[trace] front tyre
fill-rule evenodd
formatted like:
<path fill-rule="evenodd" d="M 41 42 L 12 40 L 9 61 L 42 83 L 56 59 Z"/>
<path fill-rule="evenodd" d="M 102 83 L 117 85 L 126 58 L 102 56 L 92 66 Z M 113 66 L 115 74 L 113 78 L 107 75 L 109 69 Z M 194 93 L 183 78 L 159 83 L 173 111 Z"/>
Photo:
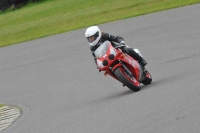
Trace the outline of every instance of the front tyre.
<path fill-rule="evenodd" d="M 136 92 L 140 90 L 140 84 L 134 77 L 130 77 L 127 73 L 123 67 L 117 67 L 114 71 L 115 76 L 126 86 L 133 91 L 134 91 Z"/>

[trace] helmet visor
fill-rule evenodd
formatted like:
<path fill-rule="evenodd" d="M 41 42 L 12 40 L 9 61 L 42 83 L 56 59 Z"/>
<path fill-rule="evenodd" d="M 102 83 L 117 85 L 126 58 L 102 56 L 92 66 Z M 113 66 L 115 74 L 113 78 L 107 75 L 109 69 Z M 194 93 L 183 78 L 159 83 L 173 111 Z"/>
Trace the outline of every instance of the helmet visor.
<path fill-rule="evenodd" d="M 97 31 L 93 36 L 87 37 L 88 42 L 91 43 L 96 40 L 99 36 L 99 32 Z"/>

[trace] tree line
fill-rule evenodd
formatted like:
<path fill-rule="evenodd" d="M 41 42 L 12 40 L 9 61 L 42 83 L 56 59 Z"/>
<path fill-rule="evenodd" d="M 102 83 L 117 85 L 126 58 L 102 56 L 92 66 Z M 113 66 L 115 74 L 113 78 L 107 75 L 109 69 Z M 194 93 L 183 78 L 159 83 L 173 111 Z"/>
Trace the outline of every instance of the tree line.
<path fill-rule="evenodd" d="M 3 11 L 7 9 L 12 7 L 15 8 L 19 7 L 26 4 L 30 2 L 37 2 L 42 0 L 0 0 L 0 10 Z"/>

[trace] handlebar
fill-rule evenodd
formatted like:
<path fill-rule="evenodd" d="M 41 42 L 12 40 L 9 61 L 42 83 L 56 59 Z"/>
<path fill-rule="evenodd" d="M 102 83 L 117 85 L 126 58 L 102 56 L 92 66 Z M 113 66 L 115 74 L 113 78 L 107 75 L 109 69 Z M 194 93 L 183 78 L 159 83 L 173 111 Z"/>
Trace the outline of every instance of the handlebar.
<path fill-rule="evenodd" d="M 120 45 L 118 46 L 114 47 L 116 48 L 122 48 L 126 46 L 124 45 Z"/>

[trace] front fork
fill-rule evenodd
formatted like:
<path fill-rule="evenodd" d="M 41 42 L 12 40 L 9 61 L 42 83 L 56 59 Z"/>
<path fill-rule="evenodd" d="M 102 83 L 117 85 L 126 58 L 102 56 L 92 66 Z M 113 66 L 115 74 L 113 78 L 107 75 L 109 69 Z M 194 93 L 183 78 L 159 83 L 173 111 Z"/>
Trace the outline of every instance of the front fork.
<path fill-rule="evenodd" d="M 119 59 L 119 63 L 114 66 L 115 67 L 109 68 L 113 71 L 118 67 L 122 67 L 126 70 L 127 74 L 131 77 L 133 76 L 132 72 L 125 66 L 127 65 L 124 65 Z"/>

